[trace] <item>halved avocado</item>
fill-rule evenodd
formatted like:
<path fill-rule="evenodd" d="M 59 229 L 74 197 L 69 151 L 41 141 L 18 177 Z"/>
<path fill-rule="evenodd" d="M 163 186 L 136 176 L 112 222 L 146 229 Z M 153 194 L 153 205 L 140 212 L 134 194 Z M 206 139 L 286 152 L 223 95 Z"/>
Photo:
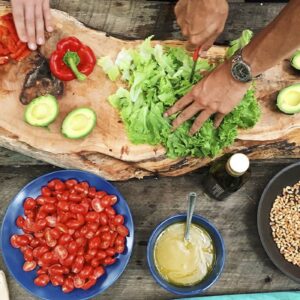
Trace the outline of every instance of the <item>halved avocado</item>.
<path fill-rule="evenodd" d="M 279 110 L 287 114 L 294 114 L 300 112 L 300 84 L 295 84 L 281 90 L 277 97 L 277 106 Z"/>
<path fill-rule="evenodd" d="M 62 126 L 62 134 L 66 137 L 72 139 L 77 139 L 82 138 L 86 136 L 91 133 L 96 124 L 96 114 L 92 109 L 88 108 L 77 108 L 69 113 L 64 120 Z"/>
<path fill-rule="evenodd" d="M 296 68 L 294 69 L 300 70 L 300 50 L 296 51 L 293 55 L 291 59 L 291 63 L 292 67 Z"/>
<path fill-rule="evenodd" d="M 59 112 L 59 108 L 57 100 L 54 96 L 50 95 L 45 95 L 36 98 L 31 101 L 27 106 L 25 110 L 24 118 L 27 123 L 33 126 L 45 127 L 52 123 L 56 118 Z"/>

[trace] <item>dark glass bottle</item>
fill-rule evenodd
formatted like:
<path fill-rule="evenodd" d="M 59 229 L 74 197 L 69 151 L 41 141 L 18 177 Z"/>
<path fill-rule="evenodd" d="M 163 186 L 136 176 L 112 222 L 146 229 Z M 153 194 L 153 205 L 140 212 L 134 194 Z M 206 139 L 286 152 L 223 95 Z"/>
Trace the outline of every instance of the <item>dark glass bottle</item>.
<path fill-rule="evenodd" d="M 203 180 L 202 185 L 203 183 L 204 192 L 214 199 L 219 200 L 223 200 L 227 197 L 241 188 L 251 176 L 250 164 L 247 156 L 241 153 L 234 154 L 227 154 L 219 159 L 212 163 L 208 173 Z"/>

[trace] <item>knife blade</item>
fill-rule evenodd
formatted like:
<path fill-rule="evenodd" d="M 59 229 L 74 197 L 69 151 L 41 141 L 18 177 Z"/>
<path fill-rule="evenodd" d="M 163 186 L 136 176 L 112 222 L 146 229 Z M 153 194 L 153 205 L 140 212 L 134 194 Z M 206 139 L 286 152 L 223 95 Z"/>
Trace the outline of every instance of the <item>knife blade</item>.
<path fill-rule="evenodd" d="M 193 55 L 193 64 L 190 77 L 190 83 L 194 82 L 193 81 L 195 70 L 199 56 L 200 50 L 201 52 L 201 47 L 197 47 L 194 52 Z"/>

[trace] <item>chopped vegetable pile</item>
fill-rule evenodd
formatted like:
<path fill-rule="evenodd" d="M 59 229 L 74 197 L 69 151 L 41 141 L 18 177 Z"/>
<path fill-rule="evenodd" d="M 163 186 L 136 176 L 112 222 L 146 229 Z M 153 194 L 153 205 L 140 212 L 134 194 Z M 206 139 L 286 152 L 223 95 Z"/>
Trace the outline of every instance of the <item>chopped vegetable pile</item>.
<path fill-rule="evenodd" d="M 248 90 L 241 103 L 230 114 L 225 117 L 223 122 L 219 128 L 215 129 L 212 120 L 206 121 L 200 131 L 193 136 L 188 135 L 193 120 L 187 121 L 176 130 L 172 131 L 171 122 L 176 116 L 168 118 L 163 117 L 164 112 L 191 89 L 192 85 L 196 83 L 203 78 L 199 71 L 211 71 L 214 66 L 209 64 L 207 60 L 199 59 L 196 68 L 193 84 L 189 82 L 190 75 L 193 62 L 189 54 L 181 48 L 175 47 L 164 47 L 158 44 L 153 47 L 150 42 L 151 36 L 135 49 L 123 49 L 118 55 L 114 64 L 109 57 L 101 58 L 98 63 L 112 80 L 116 80 L 121 73 L 121 79 L 127 83 L 127 88 L 120 87 L 117 92 L 109 97 L 109 102 L 118 110 L 125 125 L 128 136 L 131 142 L 135 144 L 148 144 L 153 145 L 162 144 L 167 150 L 167 155 L 172 158 L 188 156 L 203 157 L 217 155 L 223 148 L 232 144 L 237 136 L 237 129 L 253 127 L 260 117 L 260 110 L 253 89 Z M 234 43 L 235 49 L 230 48 L 231 55 L 238 49 Z M 242 36 L 243 42 L 238 44 L 246 44 L 244 35 Z M 252 36 L 246 35 L 249 41 Z"/>
<path fill-rule="evenodd" d="M 18 37 L 11 13 L 5 15 L 0 17 L 0 65 L 7 64 L 11 58 L 15 60 L 20 61 L 27 57 L 31 52 L 28 48 L 26 43 L 21 42 Z"/>

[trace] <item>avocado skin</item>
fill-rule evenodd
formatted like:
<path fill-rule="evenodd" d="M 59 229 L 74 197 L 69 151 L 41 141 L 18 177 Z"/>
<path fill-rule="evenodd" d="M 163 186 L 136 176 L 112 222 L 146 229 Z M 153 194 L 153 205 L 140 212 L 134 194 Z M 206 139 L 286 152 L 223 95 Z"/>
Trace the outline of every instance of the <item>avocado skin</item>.
<path fill-rule="evenodd" d="M 299 93 L 299 100 L 300 98 L 300 83 L 298 84 L 294 84 L 285 88 L 280 91 L 277 97 L 277 106 L 279 110 L 283 113 L 290 115 L 292 115 L 300 112 L 300 99 L 298 104 L 294 106 L 287 103 L 286 102 L 288 96 L 287 93 L 290 92 L 295 91 L 293 92 Z"/>

